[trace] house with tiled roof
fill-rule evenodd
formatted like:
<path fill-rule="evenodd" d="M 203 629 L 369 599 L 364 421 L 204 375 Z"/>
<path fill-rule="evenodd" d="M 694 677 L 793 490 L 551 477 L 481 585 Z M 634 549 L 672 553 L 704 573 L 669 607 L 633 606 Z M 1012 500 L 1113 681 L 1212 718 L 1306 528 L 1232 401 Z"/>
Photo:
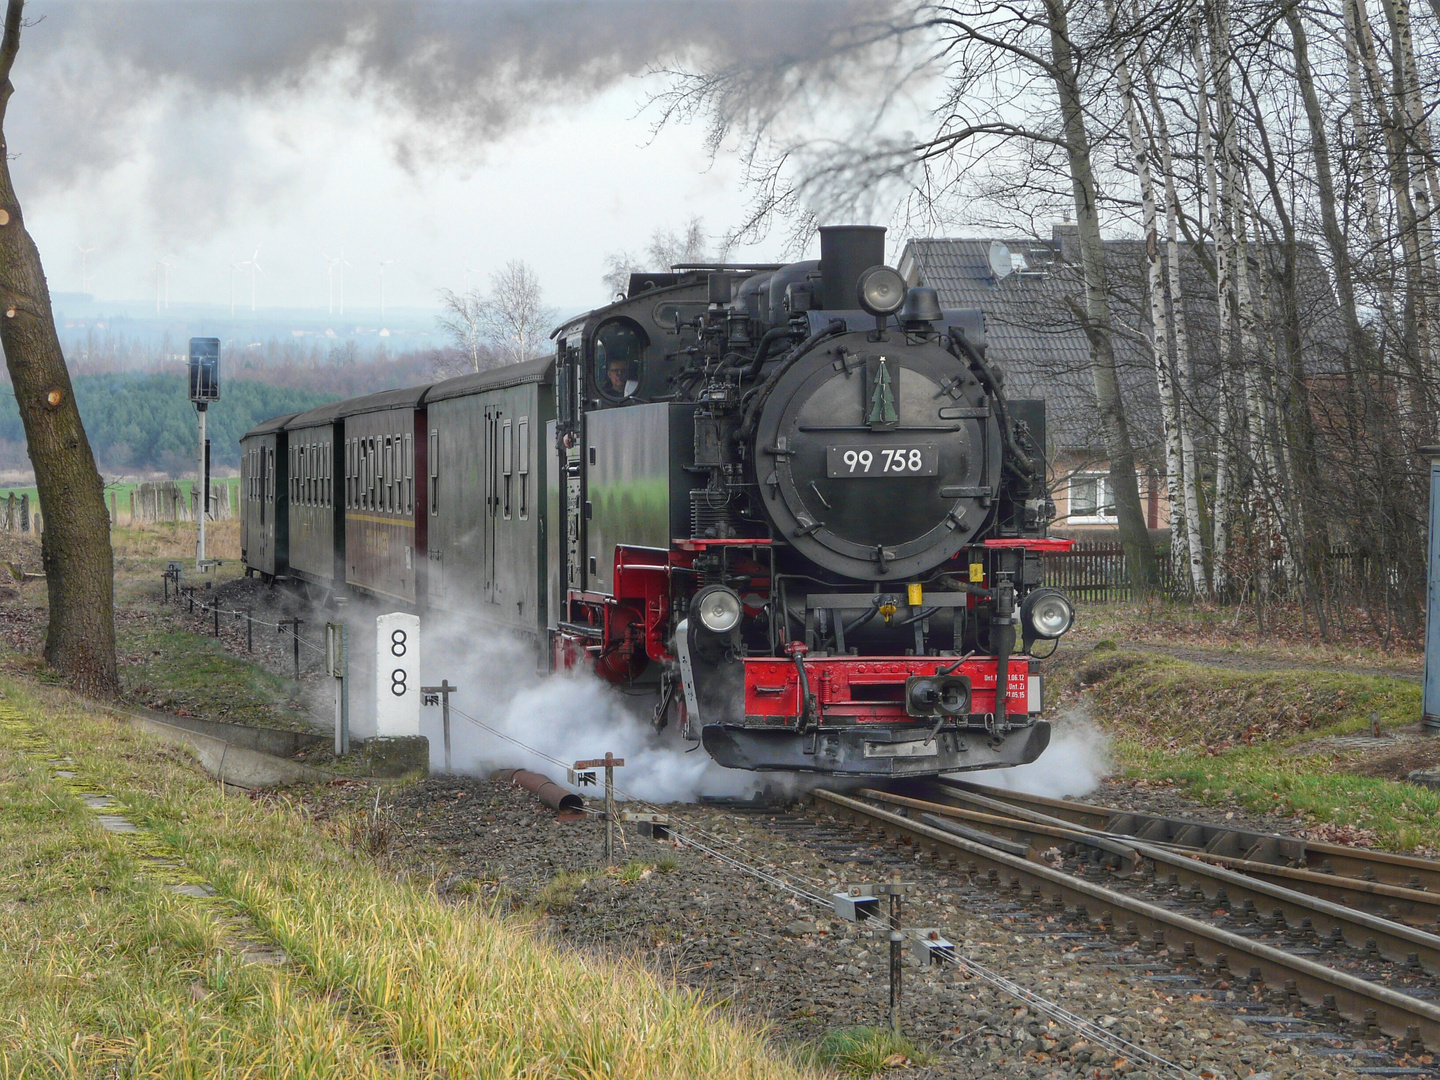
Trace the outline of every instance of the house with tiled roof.
<path fill-rule="evenodd" d="M 912 239 L 905 245 L 898 267 L 911 285 L 924 284 L 936 288 L 943 308 L 980 308 L 986 315 L 987 358 L 1002 368 L 1009 397 L 1043 398 L 1047 404 L 1047 449 L 1057 534 L 1086 535 L 1116 528 L 1109 491 L 1109 463 L 1095 398 L 1088 339 L 1082 326 L 1083 288 L 1079 267 L 1077 225 L 1056 225 L 1049 240 L 1018 236 L 971 238 Z M 1142 503 L 1150 529 L 1166 529 L 1168 521 L 1163 434 L 1151 341 L 1143 243 L 1139 240 L 1106 240 L 1105 247 L 1114 329 L 1112 340 L 1133 447 L 1137 456 Z M 1198 441 L 1206 442 L 1215 408 L 1218 363 L 1216 295 L 1212 277 L 1202 261 L 1207 252 L 1187 251 L 1182 261 L 1182 295 L 1198 399 L 1184 403 Z M 1333 370 L 1339 362 L 1333 301 L 1325 272 L 1313 250 L 1304 247 L 1310 311 L 1304 312 L 1306 365 L 1313 371 Z M 1257 297 L 1263 291 L 1252 272 Z"/>

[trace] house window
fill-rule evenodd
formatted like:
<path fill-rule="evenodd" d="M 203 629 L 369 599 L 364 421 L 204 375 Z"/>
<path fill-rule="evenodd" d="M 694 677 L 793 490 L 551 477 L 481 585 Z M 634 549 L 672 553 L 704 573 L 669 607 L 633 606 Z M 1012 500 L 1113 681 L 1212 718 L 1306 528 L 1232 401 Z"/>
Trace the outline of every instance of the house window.
<path fill-rule="evenodd" d="M 1070 523 L 1112 523 L 1115 519 L 1115 512 L 1108 474 L 1098 473 L 1076 473 L 1069 478 L 1069 512 L 1068 519 Z"/>

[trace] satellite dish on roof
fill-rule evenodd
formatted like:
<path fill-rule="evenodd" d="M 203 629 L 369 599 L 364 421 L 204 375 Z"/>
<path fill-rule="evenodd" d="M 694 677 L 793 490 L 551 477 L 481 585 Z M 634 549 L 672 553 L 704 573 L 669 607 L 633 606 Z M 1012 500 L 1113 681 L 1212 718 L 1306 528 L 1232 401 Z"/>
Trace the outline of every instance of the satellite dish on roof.
<path fill-rule="evenodd" d="M 1014 267 L 1010 251 L 1003 242 L 996 240 L 991 242 L 989 250 L 989 264 L 996 282 L 1002 280 L 1012 272 Z"/>

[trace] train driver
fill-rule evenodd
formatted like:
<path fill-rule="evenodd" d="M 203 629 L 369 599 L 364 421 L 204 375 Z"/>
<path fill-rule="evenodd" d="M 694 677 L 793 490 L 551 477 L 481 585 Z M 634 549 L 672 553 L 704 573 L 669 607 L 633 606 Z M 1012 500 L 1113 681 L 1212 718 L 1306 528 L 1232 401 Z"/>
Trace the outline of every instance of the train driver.
<path fill-rule="evenodd" d="M 611 400 L 623 400 L 633 395 L 639 387 L 640 365 L 647 342 L 639 329 L 628 322 L 616 321 L 601 328 L 597 335 L 595 352 L 598 385 L 603 396 Z"/>

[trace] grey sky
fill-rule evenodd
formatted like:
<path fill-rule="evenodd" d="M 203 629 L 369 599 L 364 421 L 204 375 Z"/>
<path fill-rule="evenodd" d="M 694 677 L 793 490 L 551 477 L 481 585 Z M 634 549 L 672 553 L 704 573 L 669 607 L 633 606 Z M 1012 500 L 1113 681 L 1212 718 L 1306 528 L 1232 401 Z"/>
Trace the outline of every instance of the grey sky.
<path fill-rule="evenodd" d="M 92 246 L 90 291 L 108 299 L 154 296 L 156 258 L 172 255 L 171 300 L 226 302 L 231 284 L 248 305 L 249 279 L 230 268 L 260 247 L 256 297 L 263 306 L 324 306 L 328 299 L 325 254 L 345 249 L 347 306 L 375 306 L 383 258 L 387 304 L 431 304 L 438 288 L 480 279 L 511 258 L 523 258 L 537 269 L 551 305 L 569 307 L 598 304 L 606 253 L 641 249 L 654 227 L 675 227 L 697 213 L 717 235 L 739 218 L 744 199 L 736 169 L 726 158 L 710 167 L 699 128 L 671 128 L 650 144 L 644 73 L 651 65 L 758 50 L 802 58 L 825 31 L 884 4 L 802 0 L 755 2 L 367 2 L 363 0 L 34 0 L 16 71 L 9 127 L 15 180 L 55 292 L 81 289 L 81 246 Z"/>

